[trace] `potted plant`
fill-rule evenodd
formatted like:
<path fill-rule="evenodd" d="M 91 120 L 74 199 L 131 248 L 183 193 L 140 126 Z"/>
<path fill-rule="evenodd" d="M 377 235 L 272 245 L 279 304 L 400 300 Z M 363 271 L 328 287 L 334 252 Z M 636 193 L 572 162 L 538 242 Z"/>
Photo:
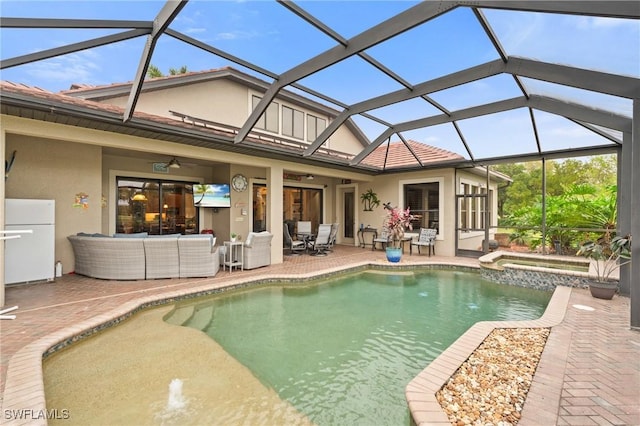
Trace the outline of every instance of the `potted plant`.
<path fill-rule="evenodd" d="M 366 191 L 362 193 L 360 198 L 362 202 L 364 207 L 364 211 L 371 211 L 380 205 L 380 201 L 375 192 L 371 188 Z"/>
<path fill-rule="evenodd" d="M 577 255 L 583 256 L 592 260 L 592 269 L 595 274 L 590 277 L 589 288 L 593 297 L 610 300 L 618 289 L 618 279 L 612 275 L 622 266 L 631 262 L 631 235 L 613 237 L 610 239 L 607 234 L 603 239 L 597 242 L 588 242 L 581 245 Z"/>
<path fill-rule="evenodd" d="M 232 232 L 230 235 L 231 239 L 231 242 L 235 242 L 237 238 L 237 234 Z"/>
<path fill-rule="evenodd" d="M 399 262 L 402 252 L 402 242 L 404 235 L 406 229 L 413 230 L 412 220 L 413 221 L 421 217 L 420 215 L 415 215 L 410 213 L 410 208 L 402 209 L 390 207 L 390 203 L 386 203 L 384 207 L 388 212 L 384 220 L 383 227 L 389 232 L 389 242 L 386 248 L 387 258 L 390 262 Z"/>

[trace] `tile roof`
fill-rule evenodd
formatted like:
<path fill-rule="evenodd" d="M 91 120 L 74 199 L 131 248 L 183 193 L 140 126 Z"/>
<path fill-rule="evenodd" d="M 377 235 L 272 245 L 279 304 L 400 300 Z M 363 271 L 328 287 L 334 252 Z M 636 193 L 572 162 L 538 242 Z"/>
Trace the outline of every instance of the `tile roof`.
<path fill-rule="evenodd" d="M 130 86 L 134 81 L 129 81 L 127 82 L 119 82 L 101 85 L 94 85 L 82 83 L 73 83 L 69 89 L 60 91 L 59 93 L 72 95 L 79 94 L 86 91 L 92 91 L 102 89 L 107 89 Z M 223 71 L 227 71 L 231 70 L 237 73 L 238 71 L 229 66 L 199 71 L 189 71 L 185 73 L 152 78 L 146 78 L 144 82 L 157 82 L 168 81 L 174 79 L 181 79 L 185 77 L 211 74 L 215 74 Z"/>
<path fill-rule="evenodd" d="M 47 102 L 61 104 L 114 114 L 114 116 L 122 116 L 124 112 L 123 108 L 106 103 L 93 101 L 67 95 L 63 92 L 54 93 L 40 88 L 6 81 L 0 81 L 0 92 L 24 95 Z M 418 162 L 409 149 L 400 141 L 389 143 L 388 154 L 386 144 L 381 145 L 362 161 L 362 165 L 367 167 L 381 170 L 417 166 Z M 465 159 L 460 155 L 452 152 L 415 141 L 411 140 L 406 142 L 416 154 L 423 164 L 432 164 Z M 136 111 L 133 117 L 140 119 L 161 124 L 174 126 L 180 128 L 193 128 L 194 124 L 179 120 Z M 235 133 L 207 127 L 198 127 L 202 130 L 222 136 L 231 137 Z M 250 137 L 248 138 L 265 146 L 284 147 L 283 143 Z M 346 156 L 328 149 L 327 152 L 321 152 L 321 156 L 330 157 L 336 155 L 344 160 Z M 288 146 L 293 154 L 302 152 L 305 147 L 293 146 Z M 52 110 L 56 108 L 51 104 Z"/>
<path fill-rule="evenodd" d="M 363 164 L 379 168 L 392 169 L 419 165 L 418 161 L 404 143 L 400 141 L 396 141 L 389 144 L 383 144 L 378 147 L 362 161 Z M 464 157 L 456 153 L 412 140 L 406 141 L 418 158 L 424 164 L 432 164 L 458 160 L 464 160 Z M 384 166 L 386 160 L 386 167 Z"/>

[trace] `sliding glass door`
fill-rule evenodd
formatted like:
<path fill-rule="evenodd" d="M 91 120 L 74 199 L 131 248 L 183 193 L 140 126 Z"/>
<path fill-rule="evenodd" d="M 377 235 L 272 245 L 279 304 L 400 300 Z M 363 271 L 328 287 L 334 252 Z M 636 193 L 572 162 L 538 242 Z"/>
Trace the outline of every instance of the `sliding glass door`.
<path fill-rule="evenodd" d="M 322 189 L 295 187 L 283 187 L 283 221 L 289 225 L 291 233 L 295 233 L 295 227 L 298 221 L 310 221 L 314 231 L 322 221 L 323 192 Z M 268 209 L 266 203 L 267 188 L 265 185 L 253 184 L 253 229 L 255 233 L 266 229 L 266 216 Z"/>
<path fill-rule="evenodd" d="M 131 233 L 146 232 L 152 235 L 175 234 L 191 234 L 198 233 L 197 209 L 195 208 L 193 194 L 193 184 L 189 183 L 117 177 L 118 199 L 116 210 L 116 233 Z"/>

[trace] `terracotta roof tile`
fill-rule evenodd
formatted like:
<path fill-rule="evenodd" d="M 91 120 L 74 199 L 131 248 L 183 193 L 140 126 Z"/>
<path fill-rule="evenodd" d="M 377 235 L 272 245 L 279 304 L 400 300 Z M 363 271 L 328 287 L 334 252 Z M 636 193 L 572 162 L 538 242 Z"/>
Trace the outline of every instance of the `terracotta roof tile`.
<path fill-rule="evenodd" d="M 69 89 L 60 91 L 61 94 L 70 94 L 68 93 L 78 94 L 84 91 L 89 91 L 99 89 L 111 88 L 132 85 L 132 80 L 127 82 L 121 82 L 102 85 L 94 85 L 79 83 L 73 83 Z M 149 79 L 145 79 L 145 81 L 158 81 L 175 79 L 189 76 L 209 74 L 232 69 L 232 67 L 226 66 L 224 67 L 201 71 L 191 71 L 182 74 L 170 75 Z"/>
<path fill-rule="evenodd" d="M 378 147 L 362 161 L 362 164 L 378 168 L 392 169 L 419 165 L 418 161 L 404 143 L 399 141 L 389 143 L 389 145 L 383 144 Z M 463 156 L 453 152 L 408 139 L 407 143 L 415 153 L 423 164 L 436 163 L 457 160 L 464 160 Z"/>
<path fill-rule="evenodd" d="M 72 107 L 90 109 L 114 114 L 118 116 L 124 116 L 124 109 L 107 103 L 102 103 L 60 93 L 54 93 L 36 87 L 5 81 L 0 81 L 0 94 L 9 93 L 21 95 L 51 103 L 50 107 L 54 110 L 56 105 L 68 105 Z M 236 133 L 232 128 L 225 129 L 199 125 L 191 122 L 135 111 L 132 117 L 153 123 L 167 125 L 177 128 L 192 129 L 197 128 L 199 131 L 213 135 L 222 136 L 227 139 L 233 138 Z M 283 148 L 294 154 L 302 154 L 307 146 L 299 142 L 287 143 L 286 139 L 250 133 L 246 140 L 266 147 L 270 146 Z M 353 155 L 332 150 L 321 149 L 316 152 L 316 156 L 338 161 L 345 161 L 353 157 Z"/>

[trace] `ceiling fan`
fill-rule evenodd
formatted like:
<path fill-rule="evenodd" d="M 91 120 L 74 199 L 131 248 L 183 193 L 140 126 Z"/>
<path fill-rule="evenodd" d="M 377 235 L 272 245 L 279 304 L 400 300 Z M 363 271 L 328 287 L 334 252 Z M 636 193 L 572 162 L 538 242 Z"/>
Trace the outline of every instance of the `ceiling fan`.
<path fill-rule="evenodd" d="M 170 168 L 178 169 L 181 168 L 181 163 L 176 159 L 178 158 L 174 157 L 167 163 L 166 163 L 165 167 Z"/>
<path fill-rule="evenodd" d="M 176 170 L 185 167 L 192 167 L 196 165 L 192 163 L 186 163 L 179 160 L 174 156 L 168 161 L 149 161 L 149 163 L 153 164 L 157 167 L 164 169 L 172 169 Z"/>

